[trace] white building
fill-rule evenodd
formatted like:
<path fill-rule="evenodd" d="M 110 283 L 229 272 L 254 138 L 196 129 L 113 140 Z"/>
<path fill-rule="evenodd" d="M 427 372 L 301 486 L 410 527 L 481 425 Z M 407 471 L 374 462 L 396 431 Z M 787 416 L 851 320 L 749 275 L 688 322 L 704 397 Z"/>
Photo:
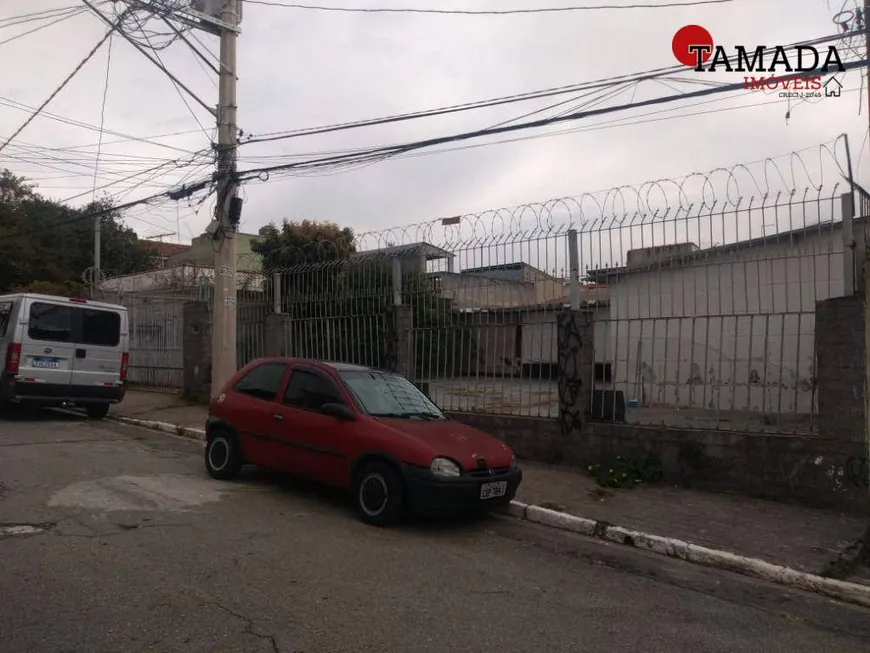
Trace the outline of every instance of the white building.
<path fill-rule="evenodd" d="M 640 406 L 656 407 L 762 411 L 767 414 L 811 413 L 815 402 L 814 355 L 815 302 L 844 295 L 854 276 L 843 266 L 851 263 L 852 256 L 844 257 L 842 223 L 829 223 L 703 250 L 691 243 L 629 251 L 627 266 L 590 272 L 588 279 L 610 285 L 610 306 L 596 313 L 596 319 L 607 326 L 595 330 L 595 361 L 611 371 L 614 389 L 624 391 L 626 400 L 637 400 Z"/>

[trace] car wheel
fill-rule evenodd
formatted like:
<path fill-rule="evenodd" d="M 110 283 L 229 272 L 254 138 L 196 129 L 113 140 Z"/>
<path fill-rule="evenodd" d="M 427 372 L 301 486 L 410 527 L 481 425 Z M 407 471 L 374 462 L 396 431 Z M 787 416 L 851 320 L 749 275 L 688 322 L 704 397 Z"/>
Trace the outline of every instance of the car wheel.
<path fill-rule="evenodd" d="M 90 419 L 97 419 L 97 420 L 105 418 L 108 413 L 109 409 L 109 404 L 104 403 L 102 404 L 90 404 L 86 406 L 86 413 Z"/>
<path fill-rule="evenodd" d="M 366 465 L 356 476 L 353 486 L 353 499 L 354 507 L 359 517 L 364 523 L 377 526 L 387 526 L 397 523 L 401 518 L 404 510 L 405 496 L 404 488 L 400 477 L 393 467 L 385 463 L 378 462 Z"/>
<path fill-rule="evenodd" d="M 229 480 L 235 477 L 241 469 L 242 461 L 240 447 L 235 436 L 225 431 L 221 430 L 209 436 L 205 451 L 205 462 L 207 471 L 211 477 L 220 480 Z"/>

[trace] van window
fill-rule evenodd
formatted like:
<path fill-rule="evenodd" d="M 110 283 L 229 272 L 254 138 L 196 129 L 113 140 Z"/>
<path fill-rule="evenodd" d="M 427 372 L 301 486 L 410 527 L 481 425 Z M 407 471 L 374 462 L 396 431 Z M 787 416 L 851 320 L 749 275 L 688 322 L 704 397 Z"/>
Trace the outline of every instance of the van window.
<path fill-rule="evenodd" d="M 0 338 L 5 337 L 7 332 L 12 313 L 13 302 L 9 301 L 0 302 Z"/>
<path fill-rule="evenodd" d="M 31 305 L 28 330 L 29 337 L 36 340 L 59 342 L 73 342 L 74 307 L 36 302 Z"/>
<path fill-rule="evenodd" d="M 87 345 L 113 347 L 117 346 L 120 342 L 121 320 L 119 313 L 109 311 L 87 308 L 82 310 L 82 334 L 80 342 Z"/>

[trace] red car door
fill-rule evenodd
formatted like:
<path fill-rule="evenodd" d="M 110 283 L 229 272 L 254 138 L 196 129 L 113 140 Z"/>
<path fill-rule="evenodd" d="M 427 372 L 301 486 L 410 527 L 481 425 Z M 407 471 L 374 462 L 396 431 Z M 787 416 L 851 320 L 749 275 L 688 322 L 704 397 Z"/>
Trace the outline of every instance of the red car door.
<path fill-rule="evenodd" d="M 320 409 L 325 403 L 343 404 L 356 415 L 357 410 L 335 380 L 323 371 L 312 366 L 300 365 L 293 366 L 280 409 L 283 419 L 281 435 L 289 449 L 293 449 L 299 465 L 299 473 L 327 484 L 343 487 L 349 484 L 351 458 L 355 449 L 355 422 L 324 414 Z"/>
<path fill-rule="evenodd" d="M 281 392 L 289 367 L 286 363 L 266 362 L 253 368 L 240 378 L 226 396 L 220 406 L 220 416 L 228 421 L 238 434 L 244 457 L 246 462 L 266 467 L 286 468 L 287 463 L 287 451 L 276 441 L 275 430 L 277 421 L 275 416 L 279 414 Z"/>

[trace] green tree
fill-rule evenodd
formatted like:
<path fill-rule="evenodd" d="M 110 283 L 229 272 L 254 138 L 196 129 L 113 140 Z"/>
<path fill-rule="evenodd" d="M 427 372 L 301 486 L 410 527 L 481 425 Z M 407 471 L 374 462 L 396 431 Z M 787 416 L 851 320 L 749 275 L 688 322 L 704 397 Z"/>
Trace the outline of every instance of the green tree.
<path fill-rule="evenodd" d="M 63 294 L 81 292 L 82 274 L 93 263 L 93 243 L 94 213 L 106 211 L 101 220 L 101 259 L 103 269 L 114 274 L 126 274 L 154 268 L 155 257 L 141 246 L 136 232 L 123 225 L 118 214 L 111 211 L 111 204 L 106 200 L 100 200 L 81 208 L 70 207 L 45 198 L 36 192 L 36 187 L 7 170 L 0 170 L 0 292 L 32 288 L 55 289 Z"/>
<path fill-rule="evenodd" d="M 352 230 L 332 223 L 284 222 L 280 229 L 272 223 L 259 231 L 264 238 L 252 248 L 263 257 L 267 278 L 269 305 L 273 305 L 273 273 L 279 270 L 282 310 L 291 315 L 293 327 L 292 342 L 294 353 L 301 356 L 333 359 L 367 365 L 384 366 L 389 328 L 384 320 L 394 303 L 393 267 L 400 252 L 356 252 Z M 462 325 L 459 314 L 452 308 L 452 301 L 439 295 L 432 280 L 411 266 L 403 266 L 401 275 L 402 303 L 412 307 L 418 379 L 466 372 L 476 355 L 470 330 Z"/>

